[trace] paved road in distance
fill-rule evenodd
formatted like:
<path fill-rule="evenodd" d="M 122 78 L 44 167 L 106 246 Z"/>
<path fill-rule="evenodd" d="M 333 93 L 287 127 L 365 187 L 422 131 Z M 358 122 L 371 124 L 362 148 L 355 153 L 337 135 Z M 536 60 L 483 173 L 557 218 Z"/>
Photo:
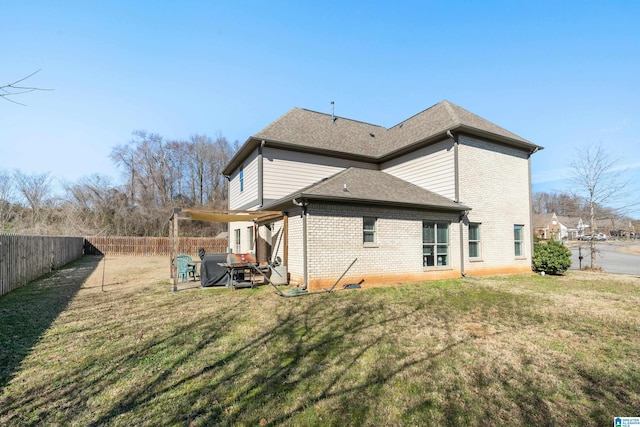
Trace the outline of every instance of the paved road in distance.
<path fill-rule="evenodd" d="M 596 261 L 597 266 L 602 268 L 604 272 L 619 274 L 624 274 L 640 276 L 640 255 L 618 252 L 618 248 L 629 244 L 625 243 L 611 242 L 597 242 L 596 245 L 597 252 Z M 582 267 L 590 265 L 590 251 L 589 242 L 585 242 L 579 246 L 582 248 Z M 579 269 L 578 246 L 569 247 L 572 251 L 572 264 L 570 269 L 576 270 Z M 638 245 L 638 243 L 632 243 L 632 245 Z"/>

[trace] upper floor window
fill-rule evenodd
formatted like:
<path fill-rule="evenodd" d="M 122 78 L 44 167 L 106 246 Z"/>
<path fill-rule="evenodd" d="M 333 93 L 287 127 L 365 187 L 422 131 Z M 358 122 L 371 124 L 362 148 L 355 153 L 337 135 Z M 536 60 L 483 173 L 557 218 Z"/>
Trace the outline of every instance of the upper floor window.
<path fill-rule="evenodd" d="M 243 166 L 241 166 L 239 172 L 239 181 L 240 191 L 241 193 L 244 189 L 244 173 Z"/>
<path fill-rule="evenodd" d="M 371 244 L 376 242 L 376 222 L 377 222 L 376 218 L 370 217 L 363 217 L 363 244 Z"/>
<path fill-rule="evenodd" d="M 449 260 L 449 223 L 443 223 L 423 221 L 423 267 L 447 266 L 450 265 Z"/>
<path fill-rule="evenodd" d="M 469 235 L 468 239 L 469 243 L 469 258 L 481 258 L 480 231 L 480 224 L 476 223 L 469 223 Z"/>
<path fill-rule="evenodd" d="M 523 247 L 524 239 L 524 225 L 514 225 L 514 242 L 515 256 L 518 257 L 524 256 L 524 245 Z"/>

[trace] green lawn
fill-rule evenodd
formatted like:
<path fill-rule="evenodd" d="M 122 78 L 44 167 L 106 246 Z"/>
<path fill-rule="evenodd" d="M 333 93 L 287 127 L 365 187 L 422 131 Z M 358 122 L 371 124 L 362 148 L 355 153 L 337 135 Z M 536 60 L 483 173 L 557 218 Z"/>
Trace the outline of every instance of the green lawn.
<path fill-rule="evenodd" d="M 254 290 L 187 290 L 172 294 L 167 280 L 151 280 L 128 287 L 126 277 L 103 291 L 86 283 L 87 277 L 100 273 L 97 259 L 89 257 L 0 298 L 0 425 L 160 426 L 165 425 L 338 425 L 612 425 L 614 416 L 640 416 L 640 278 L 575 272 L 561 277 L 528 275 L 456 280 L 283 299 L 267 287 Z"/>

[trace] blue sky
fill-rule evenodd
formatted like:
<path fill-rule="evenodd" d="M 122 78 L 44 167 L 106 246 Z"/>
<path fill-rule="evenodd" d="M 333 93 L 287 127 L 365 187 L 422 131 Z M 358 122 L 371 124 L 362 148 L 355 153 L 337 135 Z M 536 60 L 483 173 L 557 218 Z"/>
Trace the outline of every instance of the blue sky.
<path fill-rule="evenodd" d="M 58 180 L 74 181 L 92 173 L 108 174 L 118 183 L 118 171 L 107 157 L 114 146 L 129 141 L 133 130 L 146 130 L 170 138 L 187 138 L 193 134 L 221 135 L 241 143 L 294 106 L 330 113 L 330 102 L 334 100 L 337 115 L 389 127 L 445 99 L 471 111 L 545 148 L 532 157 L 533 191 L 566 191 L 571 157 L 588 144 L 603 144 L 633 180 L 629 190 L 637 202 L 640 186 L 640 1 L 491 1 L 323 2 L 279 1 L 55 1 L 3 0 L 0 4 L 2 50 L 0 54 L 0 83 L 7 83 L 41 69 L 27 84 L 55 90 L 26 94 L 16 99 L 22 106 L 0 100 L 0 169 L 20 169 L 25 172 L 49 172 Z M 640 201 L 627 212 L 640 219 Z"/>

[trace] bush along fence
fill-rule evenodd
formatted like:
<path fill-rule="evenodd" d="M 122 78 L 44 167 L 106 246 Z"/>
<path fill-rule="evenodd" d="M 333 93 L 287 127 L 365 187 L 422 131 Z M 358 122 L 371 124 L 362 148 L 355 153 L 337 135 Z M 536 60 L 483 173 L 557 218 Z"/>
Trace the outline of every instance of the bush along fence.
<path fill-rule="evenodd" d="M 0 295 L 3 295 L 65 264 L 83 256 L 84 237 L 48 236 L 31 236 L 0 234 Z"/>
<path fill-rule="evenodd" d="M 170 256 L 171 252 L 171 240 L 167 237 L 132 237 L 110 236 L 90 236 L 85 238 L 84 254 L 89 255 L 119 255 L 142 256 Z M 180 237 L 178 244 L 179 248 L 178 253 L 185 253 L 193 256 L 197 256 L 199 248 L 204 248 L 206 253 L 226 253 L 228 244 L 226 238 L 188 237 Z"/>

